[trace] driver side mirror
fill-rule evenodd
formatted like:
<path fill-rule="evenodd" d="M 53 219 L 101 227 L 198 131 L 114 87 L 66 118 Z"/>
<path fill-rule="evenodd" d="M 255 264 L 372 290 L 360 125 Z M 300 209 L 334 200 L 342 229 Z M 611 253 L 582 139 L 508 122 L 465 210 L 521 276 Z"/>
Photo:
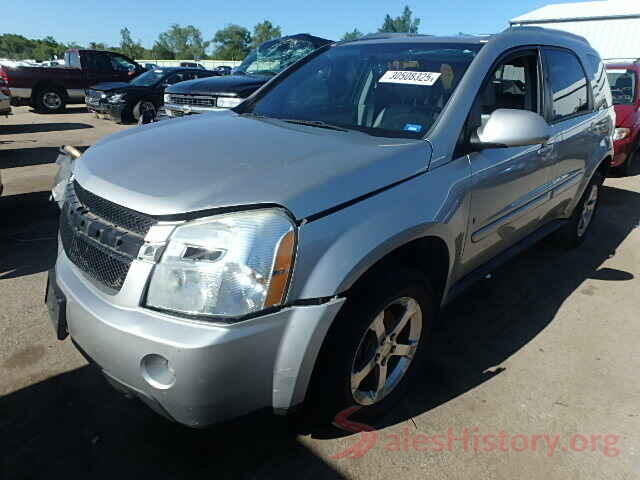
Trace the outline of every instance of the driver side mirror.
<path fill-rule="evenodd" d="M 471 144 L 477 149 L 518 147 L 545 144 L 551 136 L 551 128 L 545 120 L 539 114 L 525 110 L 509 109 L 499 109 L 494 111 L 472 137 Z"/>

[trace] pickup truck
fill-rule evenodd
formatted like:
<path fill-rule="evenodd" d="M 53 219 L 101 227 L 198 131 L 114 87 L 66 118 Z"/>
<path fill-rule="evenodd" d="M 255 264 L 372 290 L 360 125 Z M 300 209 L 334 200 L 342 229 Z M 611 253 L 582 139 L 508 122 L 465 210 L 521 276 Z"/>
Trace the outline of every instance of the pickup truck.
<path fill-rule="evenodd" d="M 65 67 L 22 67 L 10 68 L 5 66 L 0 68 L 0 75 L 11 89 L 14 104 L 30 104 L 38 111 L 44 113 L 58 113 L 64 110 L 67 104 L 78 103 L 83 103 L 85 98 L 85 89 L 96 84 L 106 82 L 119 82 L 128 81 L 146 71 L 143 67 L 134 61 L 120 54 L 104 51 L 71 49 L 65 52 Z"/>

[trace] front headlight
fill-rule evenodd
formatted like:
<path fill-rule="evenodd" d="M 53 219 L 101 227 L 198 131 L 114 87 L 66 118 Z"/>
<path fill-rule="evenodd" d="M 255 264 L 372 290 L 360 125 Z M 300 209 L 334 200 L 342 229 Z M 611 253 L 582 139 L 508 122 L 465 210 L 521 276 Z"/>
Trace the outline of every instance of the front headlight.
<path fill-rule="evenodd" d="M 121 93 L 112 95 L 108 98 L 108 102 L 111 103 L 118 103 L 126 101 L 124 99 L 125 95 L 124 93 Z"/>
<path fill-rule="evenodd" d="M 191 316 L 220 317 L 240 317 L 282 304 L 285 299 L 294 259 L 296 239 L 295 225 L 284 211 L 277 209 L 258 209 L 248 211 L 223 214 L 186 223 L 177 227 L 171 235 L 160 261 L 154 268 L 146 299 L 146 306 L 156 309 Z"/>
<path fill-rule="evenodd" d="M 245 100 L 243 98 L 231 97 L 218 97 L 216 105 L 220 108 L 233 108 L 237 106 Z"/>
<path fill-rule="evenodd" d="M 165 92 L 163 99 L 164 97 L 164 103 L 169 103 L 170 101 L 170 94 L 166 93 Z"/>
<path fill-rule="evenodd" d="M 628 137 L 631 131 L 630 129 L 626 128 L 616 128 L 614 133 L 613 140 L 615 141 L 619 141 L 624 139 Z"/>

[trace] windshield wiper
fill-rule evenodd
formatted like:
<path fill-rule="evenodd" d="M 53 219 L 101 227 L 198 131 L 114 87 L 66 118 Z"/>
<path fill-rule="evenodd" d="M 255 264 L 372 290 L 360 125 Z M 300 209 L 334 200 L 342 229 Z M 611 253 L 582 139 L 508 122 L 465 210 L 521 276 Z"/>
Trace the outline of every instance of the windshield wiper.
<path fill-rule="evenodd" d="M 289 119 L 278 119 L 288 123 L 289 123 L 315 127 L 322 128 L 339 131 L 345 132 L 349 131 L 347 129 L 334 125 L 326 123 L 322 121 L 316 120 Z"/>

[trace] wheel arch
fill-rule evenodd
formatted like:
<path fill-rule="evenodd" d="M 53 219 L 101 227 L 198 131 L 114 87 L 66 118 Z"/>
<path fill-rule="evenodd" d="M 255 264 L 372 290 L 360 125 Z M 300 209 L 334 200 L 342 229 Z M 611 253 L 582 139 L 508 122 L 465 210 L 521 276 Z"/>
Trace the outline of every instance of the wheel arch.
<path fill-rule="evenodd" d="M 372 254 L 368 260 L 369 265 L 365 268 L 355 267 L 352 275 L 346 279 L 341 287 L 347 296 L 352 292 L 358 289 L 373 277 L 383 270 L 400 266 L 418 270 L 428 279 L 436 299 L 436 304 L 440 305 L 445 293 L 451 265 L 452 264 L 451 253 L 446 241 L 438 235 L 429 234 L 424 236 L 412 239 L 399 245 L 383 254 Z"/>
<path fill-rule="evenodd" d="M 52 88 L 57 90 L 61 92 L 63 96 L 63 99 L 66 103 L 68 100 L 68 93 L 64 87 L 54 81 L 50 80 L 40 80 L 33 86 L 32 91 L 32 97 L 31 99 L 34 103 L 37 97 L 37 96 L 43 89 L 48 88 Z"/>

